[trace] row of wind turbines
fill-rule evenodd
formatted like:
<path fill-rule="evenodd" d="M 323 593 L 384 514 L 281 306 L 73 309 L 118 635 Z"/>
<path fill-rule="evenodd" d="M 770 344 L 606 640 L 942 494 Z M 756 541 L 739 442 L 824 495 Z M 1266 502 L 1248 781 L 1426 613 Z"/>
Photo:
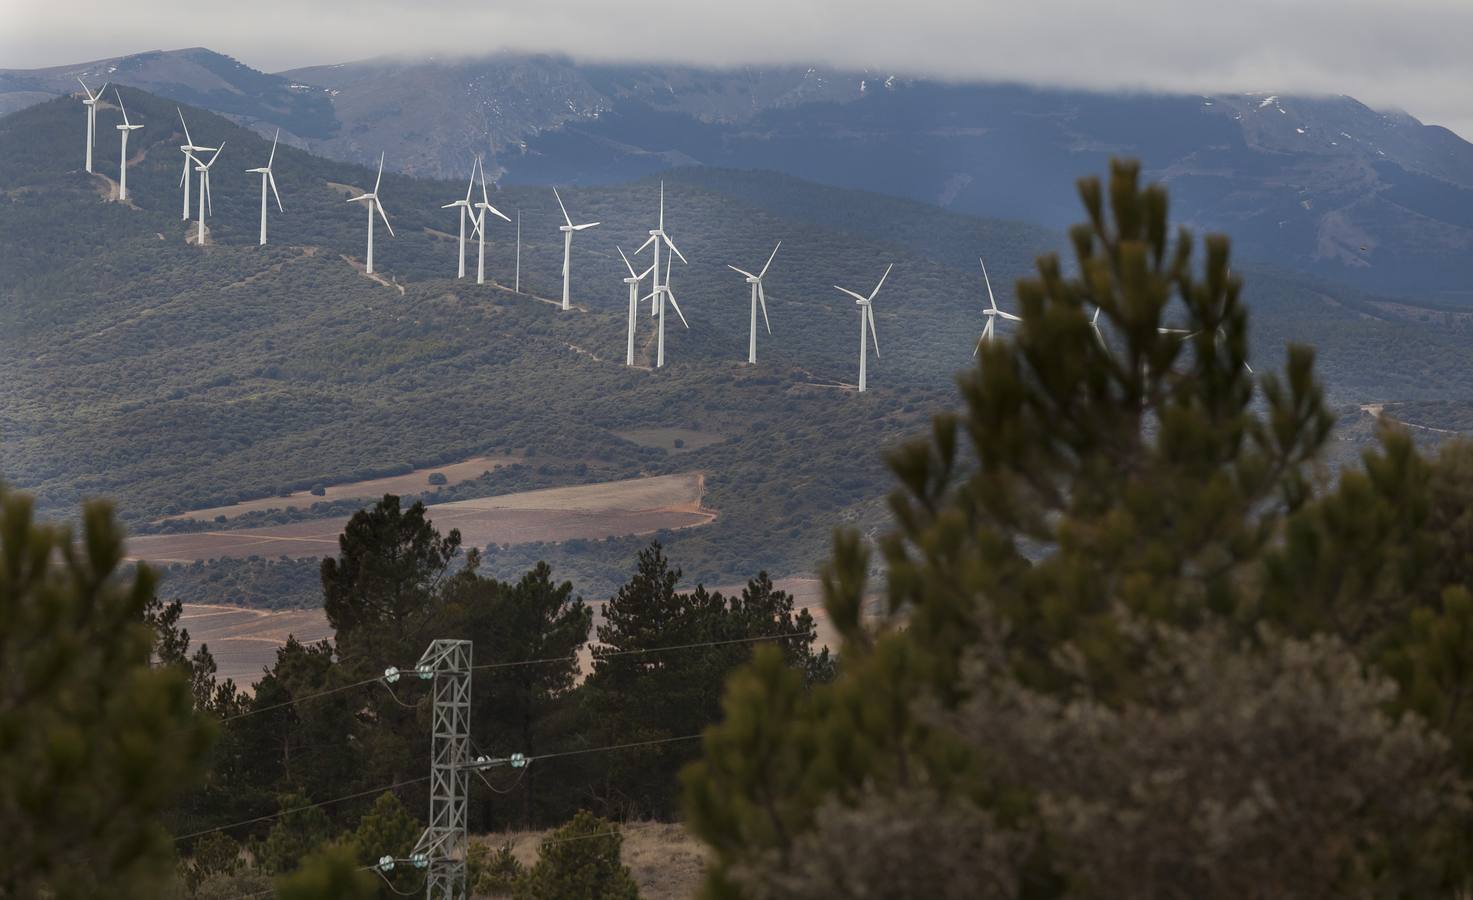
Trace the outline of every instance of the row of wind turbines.
<path fill-rule="evenodd" d="M 627 254 L 615 246 L 630 275 L 622 280 L 628 288 L 628 315 L 625 366 L 635 366 L 635 349 L 639 303 L 650 301 L 650 316 L 656 319 L 655 368 L 663 368 L 666 360 L 666 305 L 690 328 L 669 283 L 675 259 L 689 263 L 665 229 L 664 185 L 661 181 L 657 225 L 633 255 L 652 249 L 652 264 L 638 273 Z M 477 284 L 484 284 L 488 214 L 509 223 L 513 220 L 490 203 L 483 162 L 475 158 L 465 196 L 441 207 L 457 209 L 459 220 L 457 278 L 466 278 L 467 220 L 471 226 L 470 238 L 477 241 Z M 182 220 L 190 219 L 191 172 L 197 173 L 197 245 L 206 243 L 206 215 L 213 214 L 209 174 L 225 143 L 214 147 L 194 144 L 181 109 L 177 110 L 184 135 L 182 173 Z M 864 295 L 835 284 L 834 288 L 854 300 L 860 315 L 859 353 L 857 390 L 867 391 L 868 354 L 871 345 L 878 360 L 880 352 L 873 304 L 894 266 L 890 264 L 869 294 Z M 783 242 L 779 241 L 757 274 L 728 264 L 750 287 L 748 364 L 757 364 L 758 311 L 769 336 L 772 332 L 763 283 Z M 382 152 L 373 190 L 349 198 L 347 202 L 366 202 L 367 221 L 365 271 L 373 275 L 375 216 L 381 219 L 391 238 L 395 235 L 379 194 L 385 159 Z M 569 311 L 573 235 L 600 225 L 598 221 L 575 224 L 556 188 L 552 189 L 565 223 L 558 227 L 564 238 L 561 310 Z M 267 244 L 268 188 L 280 212 L 284 211 L 272 168 L 279 138 L 278 129 L 266 165 L 245 170 L 261 176 L 259 245 Z M 989 302 L 983 311 L 985 322 L 972 357 L 976 357 L 984 344 L 995 339 L 997 319 L 1018 322 L 1021 318 L 998 308 L 984 261 L 979 259 Z M 129 133 L 144 126 L 129 122 L 120 92 L 114 90 L 124 122 L 117 125 L 121 138 L 117 200 L 126 200 L 127 145 Z M 92 173 L 96 125 L 96 107 L 108 85 L 94 93 L 79 79 L 87 98 L 83 99 L 87 116 L 86 172 Z M 521 224 L 519 210 L 516 223 L 516 271 L 514 291 L 520 293 Z M 1099 343 L 1105 345 L 1097 308 L 1090 322 Z M 1185 341 L 1196 334 L 1182 329 L 1160 328 L 1162 334 L 1177 334 Z M 651 276 L 652 290 L 641 297 L 640 290 L 645 278 Z M 479 181 L 480 201 L 472 202 Z M 1219 328 L 1218 341 L 1226 340 Z"/>

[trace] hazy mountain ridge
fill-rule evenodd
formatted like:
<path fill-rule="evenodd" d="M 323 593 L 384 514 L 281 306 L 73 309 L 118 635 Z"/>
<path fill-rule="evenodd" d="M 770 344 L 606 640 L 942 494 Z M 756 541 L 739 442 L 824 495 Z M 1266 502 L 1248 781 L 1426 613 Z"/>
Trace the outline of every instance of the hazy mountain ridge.
<path fill-rule="evenodd" d="M 685 165 L 768 169 L 826 183 L 910 197 L 963 212 L 1065 227 L 1077 216 L 1071 182 L 1081 173 L 1101 171 L 1111 155 L 1134 155 L 1172 188 L 1177 220 L 1198 229 L 1232 233 L 1243 256 L 1381 291 L 1461 304 L 1473 301 L 1473 144 L 1401 112 L 1377 112 L 1350 98 L 1251 94 L 1192 96 L 1101 94 L 1000 84 L 957 84 L 801 67 L 705 70 L 682 67 L 580 64 L 562 57 L 503 54 L 477 60 L 368 60 L 267 75 L 202 49 L 125 57 L 93 70 L 117 67 L 112 77 L 219 111 L 263 131 L 281 125 L 290 141 L 325 156 L 368 164 L 384 152 L 391 169 L 424 176 L 459 177 L 479 152 L 506 183 L 613 183 Z M 33 100 L 41 91 L 70 91 L 73 66 L 41 71 L 0 73 L 0 104 Z"/>

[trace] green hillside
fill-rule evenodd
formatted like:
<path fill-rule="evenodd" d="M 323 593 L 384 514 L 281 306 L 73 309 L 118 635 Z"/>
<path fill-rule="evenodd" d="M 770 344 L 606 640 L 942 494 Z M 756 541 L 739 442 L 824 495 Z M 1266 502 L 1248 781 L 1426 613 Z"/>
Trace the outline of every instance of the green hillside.
<path fill-rule="evenodd" d="M 1063 247 L 1062 237 L 1042 229 L 948 214 L 921 204 L 756 172 L 678 171 L 667 176 L 666 227 L 691 263 L 676 269 L 671 283 L 692 326 L 668 331 L 669 367 L 657 373 L 623 367 L 626 290 L 615 244 L 631 250 L 652 226 L 659 186 L 653 180 L 563 193 L 576 220 L 604 223 L 574 239 L 573 294 L 583 311 L 563 313 L 529 295 L 455 279 L 454 211 L 439 207 L 464 194 L 465 185 L 385 174 L 380 192 L 398 237 L 376 233 L 376 267 L 393 287 L 366 278 L 353 265 L 363 254 L 364 210 L 335 185 L 370 188 L 374 172 L 281 147 L 274 163 L 286 213 L 271 210 L 271 247 L 256 247 L 259 179 L 242 171 L 264 163 L 270 143 L 209 113 L 185 109 L 195 141 L 226 144 L 214 171 L 210 246 L 189 246 L 194 224 L 180 221 L 178 122 L 172 102 L 123 88 L 131 119 L 146 126 L 130 138 L 130 207 L 109 201 L 105 180 L 81 172 L 82 105 L 63 98 L 0 119 L 0 472 L 8 483 L 34 493 L 47 514 L 63 514 L 82 496 L 112 496 L 135 528 L 168 513 L 461 459 L 495 449 L 532 455 L 517 471 L 459 490 L 495 493 L 527 487 L 696 470 L 707 472 L 707 504 L 720 513 L 712 526 L 667 536 L 672 557 L 703 581 L 737 581 L 763 567 L 777 574 L 806 573 L 822 553 L 833 525 L 874 517 L 886 485 L 880 452 L 922 426 L 922 412 L 950 401 L 952 374 L 970 361 L 983 293 L 975 257 L 985 251 L 1000 303 L 1012 305 L 1010 285 L 1039 253 Z M 1247 271 L 1259 348 L 1294 339 L 1317 342 L 1335 402 L 1434 401 L 1468 395 L 1467 322 L 1406 300 L 1394 302 L 1265 272 Z M 560 294 L 561 218 L 550 189 L 497 191 L 491 202 L 523 222 L 522 288 L 544 298 Z M 531 555 L 547 557 L 594 593 L 621 576 L 640 541 L 627 539 L 505 550 L 491 560 L 511 572 Z M 897 265 L 876 304 L 881 358 L 870 357 L 870 394 L 854 394 L 857 313 L 833 283 L 866 292 L 891 262 Z M 725 265 L 759 266 L 778 239 L 784 242 L 767 284 L 774 335 L 759 336 L 759 367 L 746 367 L 747 289 Z M 679 453 L 626 440 L 616 431 L 689 428 L 723 440 Z M 512 230 L 497 221 L 487 256 L 492 278 L 512 283 Z M 117 176 L 116 109 L 99 113 L 98 172 Z M 640 344 L 652 334 L 642 314 Z"/>

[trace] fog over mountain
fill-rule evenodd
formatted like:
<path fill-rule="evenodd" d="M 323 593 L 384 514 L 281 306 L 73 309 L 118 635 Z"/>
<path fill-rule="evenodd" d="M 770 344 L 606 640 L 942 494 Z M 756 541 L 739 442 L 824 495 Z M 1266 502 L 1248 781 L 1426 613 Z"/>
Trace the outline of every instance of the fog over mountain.
<path fill-rule="evenodd" d="M 953 80 L 1002 80 L 1075 88 L 1210 93 L 1256 91 L 1351 95 L 1376 108 L 1402 108 L 1424 120 L 1473 135 L 1473 110 L 1464 87 L 1473 79 L 1473 56 L 1465 51 L 1473 32 L 1473 5 L 1461 0 L 1411 0 L 1393 5 L 1375 0 L 1308 0 L 1290 5 L 1270 0 L 1246 0 L 1228 6 L 1204 0 L 1129 0 L 1108 4 L 1079 0 L 1006 3 L 995 0 L 965 4 L 941 0 L 892 3 L 813 0 L 798 5 L 762 0 L 677 6 L 652 0 L 569 0 L 556 4 L 492 4 L 447 0 L 413 4 L 325 2 L 306 4 L 279 0 L 182 10 L 176 3 L 146 0 L 121 5 L 82 0 L 60 18 L 43 0 L 10 0 L 0 36 L 0 64 L 31 69 L 73 60 L 105 58 L 150 48 L 207 45 L 272 71 L 379 55 L 479 55 L 501 50 L 569 54 L 580 61 L 732 67 L 746 65 L 821 65 Z"/>

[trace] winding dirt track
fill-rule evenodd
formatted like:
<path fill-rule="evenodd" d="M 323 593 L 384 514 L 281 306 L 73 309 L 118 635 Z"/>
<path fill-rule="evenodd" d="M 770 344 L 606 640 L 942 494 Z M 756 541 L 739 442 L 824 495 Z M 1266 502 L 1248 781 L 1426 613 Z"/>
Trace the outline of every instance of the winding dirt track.
<path fill-rule="evenodd" d="M 603 538 L 704 525 L 715 519 L 715 513 L 701 506 L 705 476 L 699 472 L 533 491 L 429 506 L 430 518 L 442 533 L 458 527 L 466 547 Z M 338 539 L 348 516 L 250 529 L 210 531 L 173 535 L 146 535 L 128 539 L 128 559 L 161 563 L 182 563 L 221 558 L 268 557 L 310 558 L 336 555 Z"/>

